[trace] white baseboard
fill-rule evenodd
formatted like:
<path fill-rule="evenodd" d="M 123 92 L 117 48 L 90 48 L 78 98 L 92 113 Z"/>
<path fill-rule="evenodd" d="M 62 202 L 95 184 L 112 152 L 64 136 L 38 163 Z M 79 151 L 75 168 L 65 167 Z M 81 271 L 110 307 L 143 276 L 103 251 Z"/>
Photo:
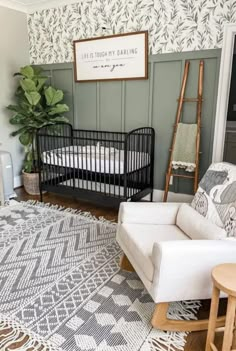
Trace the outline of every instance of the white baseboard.
<path fill-rule="evenodd" d="M 186 202 L 188 203 L 192 201 L 193 197 L 193 195 L 184 194 L 180 193 L 169 192 L 168 195 L 168 202 Z M 153 196 L 153 201 L 158 202 L 162 202 L 163 200 L 164 191 L 162 190 L 154 189 Z M 145 199 L 149 200 L 149 195 L 144 198 Z"/>
<path fill-rule="evenodd" d="M 23 185 L 22 176 L 15 176 L 14 179 L 14 188 L 15 188 L 19 187 Z"/>

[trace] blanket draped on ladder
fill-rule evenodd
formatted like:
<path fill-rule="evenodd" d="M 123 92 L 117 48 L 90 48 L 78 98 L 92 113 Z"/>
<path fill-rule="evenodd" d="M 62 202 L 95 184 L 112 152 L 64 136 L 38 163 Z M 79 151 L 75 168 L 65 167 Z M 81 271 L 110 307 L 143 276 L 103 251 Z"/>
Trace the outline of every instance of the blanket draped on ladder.
<path fill-rule="evenodd" d="M 196 165 L 196 146 L 197 128 L 197 124 L 193 124 L 179 123 L 178 125 L 173 153 L 172 165 L 173 169 L 177 169 L 182 168 L 189 172 L 194 172 Z"/>

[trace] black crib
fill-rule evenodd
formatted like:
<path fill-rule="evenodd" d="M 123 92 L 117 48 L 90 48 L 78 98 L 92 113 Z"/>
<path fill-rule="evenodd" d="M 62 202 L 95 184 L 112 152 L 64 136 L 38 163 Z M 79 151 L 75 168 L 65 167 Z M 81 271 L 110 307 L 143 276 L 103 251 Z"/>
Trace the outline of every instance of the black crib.
<path fill-rule="evenodd" d="M 40 129 L 37 134 L 37 145 L 39 176 L 41 200 L 43 200 L 43 191 L 47 191 L 71 196 L 109 206 L 117 207 L 121 201 L 137 201 L 149 194 L 152 202 L 153 188 L 154 148 L 155 134 L 154 129 L 149 127 L 140 128 L 130 131 L 129 133 L 74 129 L 70 124 L 61 123 L 55 126 L 46 126 Z"/>

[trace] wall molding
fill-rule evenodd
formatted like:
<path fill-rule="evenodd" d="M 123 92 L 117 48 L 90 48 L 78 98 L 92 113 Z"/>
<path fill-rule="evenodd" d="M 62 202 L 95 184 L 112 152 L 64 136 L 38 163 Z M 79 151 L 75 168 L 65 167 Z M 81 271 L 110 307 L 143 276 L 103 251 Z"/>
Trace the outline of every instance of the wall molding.
<path fill-rule="evenodd" d="M 19 11 L 25 13 L 29 12 L 28 11 L 28 10 L 27 6 L 23 4 L 20 2 L 12 0 L 0 0 L 0 6 L 8 8 L 14 10 Z"/>
<path fill-rule="evenodd" d="M 38 3 L 34 4 L 32 3 L 27 5 L 20 1 L 14 0 L 0 0 L 0 6 L 6 7 L 14 10 L 30 14 L 34 12 L 44 10 L 44 9 L 55 8 L 81 2 L 81 0 L 38 0 Z"/>
<path fill-rule="evenodd" d="M 73 74 L 68 74 L 68 70 L 73 71 L 73 63 L 41 65 L 46 74 L 50 73 L 58 89 L 67 90 L 66 101 L 70 107 L 70 120 L 74 122 L 75 128 L 88 129 L 103 129 L 121 131 L 126 131 L 149 124 L 156 130 L 155 163 L 155 189 L 164 189 L 165 175 L 169 157 L 169 152 L 175 119 L 178 95 L 182 79 L 182 70 L 186 59 L 191 60 L 190 77 L 188 95 L 196 89 L 197 84 L 199 64 L 198 60 L 204 59 L 206 64 L 205 77 L 207 83 L 204 92 L 204 96 L 201 149 L 202 153 L 200 176 L 202 176 L 211 163 L 212 155 L 213 136 L 215 124 L 215 112 L 220 55 L 221 51 L 217 49 L 200 51 L 155 55 L 149 55 L 149 81 L 125 81 L 105 82 L 75 83 L 75 88 L 69 92 L 68 87 L 72 85 Z M 180 193 L 192 193 L 192 183 L 176 179 L 170 190 Z M 195 120 L 195 109 L 189 103 L 185 108 L 185 121 L 190 123 Z"/>
<path fill-rule="evenodd" d="M 236 32 L 236 24 L 229 24 L 225 26 L 223 40 L 223 44 L 221 56 L 221 60 L 219 77 L 218 94 L 217 99 L 216 118 L 214 136 L 213 149 L 212 162 L 219 162 L 223 160 L 224 145 L 225 141 L 226 122 L 227 118 L 228 104 L 230 88 L 232 69 L 233 54 L 234 48 L 234 43 Z"/>
<path fill-rule="evenodd" d="M 77 3 L 81 3 L 81 0 L 43 0 L 44 1 L 40 1 L 40 3 L 36 4 L 32 4 L 28 5 L 27 10 L 27 11 L 29 14 L 34 12 L 39 11 L 46 9 L 53 8 L 57 8 L 63 6 L 69 5 Z"/>

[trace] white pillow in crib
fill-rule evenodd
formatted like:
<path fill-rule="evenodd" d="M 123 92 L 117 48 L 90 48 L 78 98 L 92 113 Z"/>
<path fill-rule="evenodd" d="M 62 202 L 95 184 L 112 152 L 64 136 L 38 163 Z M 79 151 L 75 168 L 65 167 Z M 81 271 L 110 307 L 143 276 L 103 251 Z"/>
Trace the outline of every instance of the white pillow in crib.
<path fill-rule="evenodd" d="M 99 141 L 96 146 L 96 153 L 99 154 L 108 156 L 115 153 L 117 150 L 113 147 L 108 147 L 100 146 L 100 145 Z"/>
<path fill-rule="evenodd" d="M 96 147 L 93 145 L 86 145 L 82 147 L 81 146 L 80 152 L 84 153 L 85 154 L 89 154 L 87 155 L 91 154 L 95 154 L 96 150 Z"/>
<path fill-rule="evenodd" d="M 100 145 L 99 141 L 96 145 L 90 145 L 80 146 L 79 148 L 79 152 L 90 155 L 90 154 L 95 155 L 100 155 L 107 156 L 115 154 L 118 150 L 113 147 L 108 147 L 100 146 Z"/>

